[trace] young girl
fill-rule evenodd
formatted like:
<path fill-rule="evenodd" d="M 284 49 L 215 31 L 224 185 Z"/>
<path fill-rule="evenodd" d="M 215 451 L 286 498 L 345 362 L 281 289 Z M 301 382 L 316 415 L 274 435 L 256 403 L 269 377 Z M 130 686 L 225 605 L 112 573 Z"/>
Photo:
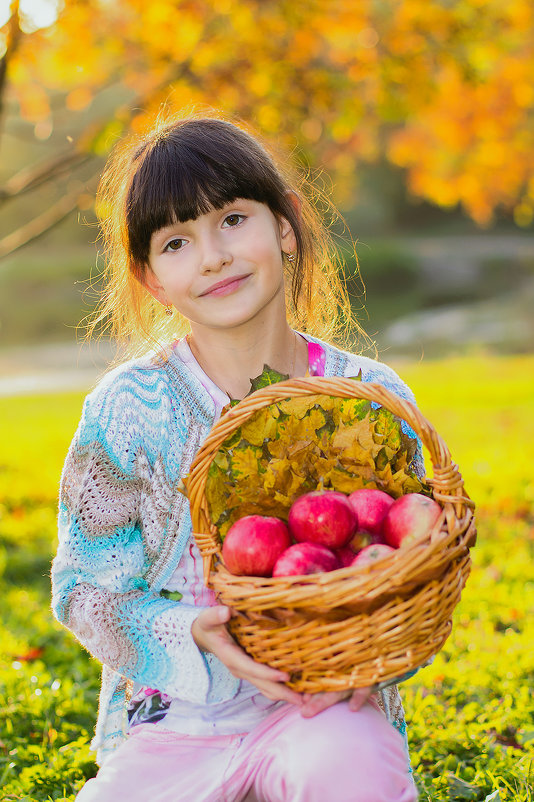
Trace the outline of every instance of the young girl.
<path fill-rule="evenodd" d="M 390 368 L 369 358 L 349 354 L 307 333 L 334 332 L 337 316 L 346 301 L 326 246 L 327 234 L 312 207 L 255 137 L 233 124 L 214 117 L 190 118 L 162 126 L 141 142 L 121 148 L 104 175 L 99 201 L 110 256 L 107 288 L 100 317 L 131 339 L 136 333 L 157 348 L 110 371 L 85 401 L 82 418 L 68 454 L 61 482 L 58 552 L 52 567 L 54 613 L 103 665 L 99 713 L 94 743 L 102 769 L 79 793 L 78 801 L 181 802 L 410 802 L 417 798 L 407 759 L 403 711 L 396 687 L 309 695 L 297 693 L 286 686 L 288 675 L 252 660 L 231 638 L 225 626 L 231 614 L 202 583 L 202 560 L 192 537 L 188 501 L 176 488 L 205 437 L 230 399 L 242 399 L 265 365 L 292 377 L 309 375 L 354 376 L 361 371 L 364 381 L 377 381 L 411 401 L 412 393 Z M 423 471 L 419 455 L 413 468 Z"/>

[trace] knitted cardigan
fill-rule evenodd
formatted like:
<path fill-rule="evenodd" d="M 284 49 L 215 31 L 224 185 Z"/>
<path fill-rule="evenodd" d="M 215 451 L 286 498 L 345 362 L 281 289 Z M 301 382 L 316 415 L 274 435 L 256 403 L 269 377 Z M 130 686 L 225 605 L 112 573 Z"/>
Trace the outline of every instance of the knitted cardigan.
<path fill-rule="evenodd" d="M 190 629 L 199 609 L 159 595 L 175 570 L 192 532 L 188 501 L 176 488 L 215 421 L 214 402 L 205 389 L 171 349 L 166 360 L 151 355 L 130 361 L 109 372 L 85 400 L 81 420 L 68 453 L 61 479 L 58 521 L 59 547 L 52 565 L 52 612 L 103 665 L 98 717 L 93 745 L 99 764 L 126 736 L 127 685 L 132 681 L 193 702 L 210 704 L 234 698 L 240 683 L 213 654 L 201 652 L 193 642 Z M 326 354 L 325 376 L 357 375 L 361 370 L 363 381 L 375 381 L 404 398 L 414 401 L 413 394 L 390 367 L 366 357 L 352 355 L 321 342 Z M 381 692 L 381 702 L 388 719 L 405 736 L 404 715 L 396 685 Z M 418 474 L 423 473 L 420 447 L 413 465 Z"/>

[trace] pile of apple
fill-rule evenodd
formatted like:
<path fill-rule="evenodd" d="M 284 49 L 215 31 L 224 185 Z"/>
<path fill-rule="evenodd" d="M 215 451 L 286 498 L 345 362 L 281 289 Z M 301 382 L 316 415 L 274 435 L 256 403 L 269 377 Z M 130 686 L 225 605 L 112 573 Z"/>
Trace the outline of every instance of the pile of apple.
<path fill-rule="evenodd" d="M 396 549 L 424 535 L 435 523 L 441 512 L 439 504 L 430 498 L 418 493 L 407 494 L 395 500 L 385 492 L 377 489 L 361 488 L 348 495 L 335 491 L 315 491 L 300 496 L 290 507 L 287 524 L 277 517 L 256 515 L 244 516 L 231 526 L 223 542 L 222 553 L 224 564 L 232 574 L 265 577 L 296 576 L 330 571 L 343 567 L 368 565 L 386 557 Z"/>

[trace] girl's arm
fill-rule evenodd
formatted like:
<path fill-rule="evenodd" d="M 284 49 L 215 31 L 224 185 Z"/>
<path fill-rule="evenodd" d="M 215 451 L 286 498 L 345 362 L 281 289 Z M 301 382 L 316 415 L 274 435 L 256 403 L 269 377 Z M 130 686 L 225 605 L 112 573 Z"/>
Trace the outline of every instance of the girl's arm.
<path fill-rule="evenodd" d="M 120 393 L 115 392 L 86 401 L 81 422 L 68 454 L 61 482 L 59 517 L 59 547 L 52 566 L 53 610 L 58 620 L 71 630 L 92 655 L 122 675 L 141 684 L 193 702 L 216 701 L 234 696 L 239 682 L 198 649 L 191 635 L 191 625 L 200 612 L 197 608 L 164 598 L 150 589 L 145 579 L 151 549 L 151 562 L 172 523 L 182 516 L 178 505 L 188 503 L 180 494 L 172 494 L 142 448 L 142 427 L 128 408 L 128 398 L 121 400 L 120 415 L 113 408 Z"/>

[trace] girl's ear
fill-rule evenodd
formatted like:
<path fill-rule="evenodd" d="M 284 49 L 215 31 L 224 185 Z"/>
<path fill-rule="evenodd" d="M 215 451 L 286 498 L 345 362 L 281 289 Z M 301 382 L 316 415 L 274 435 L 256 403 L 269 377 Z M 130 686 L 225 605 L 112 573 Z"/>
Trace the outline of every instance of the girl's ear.
<path fill-rule="evenodd" d="M 139 281 L 152 296 L 160 303 L 166 307 L 170 304 L 163 287 L 149 265 L 147 265 L 142 273 L 139 277 Z"/>
<path fill-rule="evenodd" d="M 281 242 L 283 252 L 287 254 L 293 253 L 296 247 L 296 238 L 292 227 L 289 221 L 285 218 L 281 218 L 280 222 Z M 300 197 L 294 191 L 290 190 L 286 195 L 294 208 L 296 217 L 300 217 L 301 213 L 302 203 Z"/>

